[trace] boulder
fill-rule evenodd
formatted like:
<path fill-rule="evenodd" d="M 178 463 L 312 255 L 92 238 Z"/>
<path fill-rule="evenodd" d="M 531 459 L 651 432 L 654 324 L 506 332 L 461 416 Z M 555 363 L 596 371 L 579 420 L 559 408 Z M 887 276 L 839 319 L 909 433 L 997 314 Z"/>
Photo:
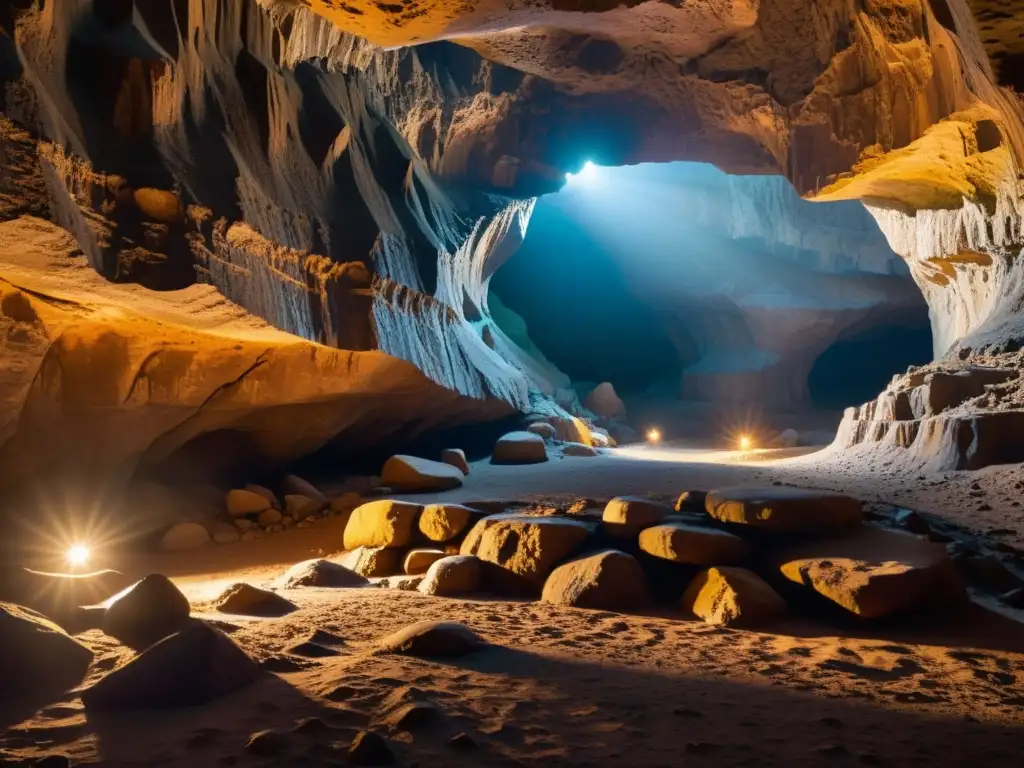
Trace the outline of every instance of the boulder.
<path fill-rule="evenodd" d="M 92 660 L 92 652 L 72 638 L 53 622 L 28 608 L 10 603 L 0 602 L 0 702 L 7 700 L 18 702 L 28 699 L 42 701 L 62 693 L 78 684 L 84 677 Z"/>
<path fill-rule="evenodd" d="M 274 592 L 258 588 L 246 583 L 236 583 L 229 586 L 214 602 L 215 607 L 219 612 L 241 615 L 267 617 L 277 617 L 285 615 L 297 609 L 295 604 Z"/>
<path fill-rule="evenodd" d="M 353 492 L 348 492 L 331 500 L 329 507 L 331 511 L 336 514 L 350 512 L 358 507 L 363 503 L 362 498 L 359 493 Z"/>
<path fill-rule="evenodd" d="M 273 507 L 277 508 L 281 507 L 276 496 L 273 491 L 266 487 L 255 484 L 247 484 L 244 490 L 257 494 L 265 498 Z"/>
<path fill-rule="evenodd" d="M 396 455 L 388 459 L 382 470 L 382 484 L 400 493 L 416 493 L 448 490 L 462 485 L 464 474 L 460 469 L 449 464 L 406 455 Z"/>
<path fill-rule="evenodd" d="M 479 649 L 484 643 L 476 633 L 464 624 L 453 622 L 422 621 L 406 627 L 380 641 L 378 647 L 380 652 L 422 657 L 445 657 L 465 655 Z"/>
<path fill-rule="evenodd" d="M 530 424 L 527 431 L 540 437 L 545 440 L 554 439 L 556 434 L 556 430 L 551 424 L 544 422 L 535 422 L 537 423 Z"/>
<path fill-rule="evenodd" d="M 456 555 L 441 558 L 431 564 L 423 580 L 418 586 L 418 590 L 424 594 L 439 596 L 456 596 L 476 592 L 481 588 L 482 572 L 480 561 L 476 557 Z"/>
<path fill-rule="evenodd" d="M 340 556 L 337 562 L 341 565 L 359 575 L 368 578 L 396 575 L 402 572 L 403 555 L 401 550 L 392 548 L 374 547 L 359 547 Z"/>
<path fill-rule="evenodd" d="M 228 492 L 226 496 L 226 507 L 230 517 L 242 517 L 259 514 L 264 511 L 273 507 L 271 500 L 266 496 L 247 490 L 235 489 Z"/>
<path fill-rule="evenodd" d="M 614 550 L 606 550 L 580 557 L 556 567 L 546 579 L 541 598 L 543 602 L 585 608 L 615 611 L 624 611 L 647 605 L 651 601 L 644 572 L 637 560 L 629 554 Z"/>
<path fill-rule="evenodd" d="M 682 598 L 682 607 L 709 624 L 746 627 L 769 620 L 785 613 L 787 607 L 785 602 L 771 586 L 753 572 L 738 567 L 714 567 L 700 573 L 691 581 Z"/>
<path fill-rule="evenodd" d="M 365 577 L 342 565 L 323 559 L 312 559 L 295 564 L 279 577 L 278 584 L 284 588 L 314 587 L 331 588 L 362 587 L 369 583 Z"/>
<path fill-rule="evenodd" d="M 495 565 L 518 578 L 509 581 L 508 587 L 514 585 L 529 591 L 539 591 L 552 568 L 559 562 L 575 553 L 593 534 L 596 526 L 576 518 L 508 514 L 489 517 L 479 521 L 465 538 L 460 550 L 461 555 L 474 555 L 483 561 Z"/>
<path fill-rule="evenodd" d="M 345 550 L 353 550 L 360 547 L 386 547 L 395 548 L 408 546 L 412 540 L 419 514 L 423 508 L 419 505 L 407 502 L 384 499 L 363 504 L 353 511 L 345 527 L 343 544 Z"/>
<path fill-rule="evenodd" d="M 451 504 L 434 504 L 424 507 L 418 521 L 420 533 L 432 542 L 446 542 L 456 538 L 466 530 L 473 520 L 480 517 L 480 513 L 466 506 Z"/>
<path fill-rule="evenodd" d="M 408 575 L 420 575 L 426 573 L 432 564 L 438 560 L 446 557 L 446 553 L 442 550 L 434 549 L 413 549 L 408 552 L 405 558 L 403 566 L 404 573 Z"/>
<path fill-rule="evenodd" d="M 613 385 L 609 382 L 603 382 L 588 394 L 583 403 L 585 408 L 600 417 L 611 420 L 622 421 L 626 420 L 626 409 L 624 404 L 617 394 Z"/>
<path fill-rule="evenodd" d="M 281 486 L 284 495 L 298 495 L 308 497 L 324 504 L 329 501 L 322 492 L 312 484 L 300 477 L 289 473 L 284 479 Z"/>
<path fill-rule="evenodd" d="M 189 624 L 191 607 L 188 600 L 168 578 L 161 574 L 150 574 L 115 596 L 106 608 L 102 628 L 105 633 L 136 649 L 146 648 L 167 636 L 179 631 Z"/>
<path fill-rule="evenodd" d="M 82 693 L 82 702 L 88 711 L 132 711 L 196 706 L 208 703 L 254 683 L 261 673 L 258 665 L 223 632 L 207 624 L 197 621 L 154 645 L 122 667 L 108 674 Z"/>
<path fill-rule="evenodd" d="M 348 761 L 354 765 L 361 766 L 380 766 L 394 764 L 395 758 L 386 739 L 373 731 L 359 731 L 351 743 L 348 750 Z"/>
<path fill-rule="evenodd" d="M 380 588 L 395 589 L 401 591 L 416 591 L 424 579 L 422 575 L 413 576 L 399 575 L 379 579 L 376 583 Z"/>
<path fill-rule="evenodd" d="M 238 542 L 240 538 L 240 530 L 236 525 L 223 522 L 215 522 L 210 527 L 210 536 L 214 543 L 220 545 L 232 544 Z M 243 521 L 250 522 L 242 517 L 233 522 L 236 523 Z"/>
<path fill-rule="evenodd" d="M 312 515 L 318 514 L 327 506 L 327 502 L 322 500 L 312 498 L 308 496 L 296 494 L 290 494 L 284 497 L 285 507 L 285 514 L 293 519 L 293 521 L 301 521 Z"/>
<path fill-rule="evenodd" d="M 562 446 L 563 455 L 567 456 L 586 457 L 598 456 L 598 451 L 593 447 L 579 443 L 567 443 Z"/>
<path fill-rule="evenodd" d="M 790 533 L 822 533 L 845 530 L 856 527 L 862 523 L 861 502 L 851 497 L 832 492 L 773 486 L 764 488 L 754 487 L 728 488 L 709 492 L 705 504 L 707 513 L 721 522 L 750 526 L 768 531 Z"/>
<path fill-rule="evenodd" d="M 442 462 L 457 468 L 464 475 L 470 474 L 470 467 L 464 451 L 460 449 L 444 449 L 441 454 L 441 458 Z"/>
<path fill-rule="evenodd" d="M 540 463 L 548 461 L 544 439 L 537 435 L 530 432 L 517 431 L 509 433 L 499 438 L 494 447 L 491 458 L 491 463 L 497 465 L 515 465 Z"/>
<path fill-rule="evenodd" d="M 707 495 L 707 491 L 694 490 L 682 492 L 677 499 L 673 509 L 677 512 L 697 512 L 704 513 Z"/>
<path fill-rule="evenodd" d="M 590 427 L 590 440 L 589 444 L 598 448 L 605 448 L 612 447 L 615 443 L 607 431 L 599 427 Z"/>
<path fill-rule="evenodd" d="M 641 551 L 658 558 L 677 563 L 697 565 L 731 564 L 742 560 L 751 554 L 751 545 L 743 539 L 727 531 L 677 522 L 672 522 L 644 529 L 639 535 L 639 546 Z"/>
<path fill-rule="evenodd" d="M 162 537 L 160 543 L 160 548 L 168 552 L 183 551 L 195 549 L 211 544 L 211 537 L 209 531 L 203 526 L 194 522 L 182 522 L 169 529 Z"/>
<path fill-rule="evenodd" d="M 279 510 L 270 508 L 260 513 L 257 518 L 257 522 L 261 527 L 266 528 L 280 524 L 283 518 L 282 514 Z"/>
<path fill-rule="evenodd" d="M 605 507 L 602 517 L 605 530 L 611 535 L 620 538 L 633 538 L 644 529 L 662 522 L 672 511 L 669 507 L 643 498 L 633 497 L 616 497 L 609 501 Z"/>
<path fill-rule="evenodd" d="M 841 536 L 798 543 L 772 552 L 771 562 L 776 565 L 784 578 L 819 594 L 858 616 L 872 619 L 934 605 L 949 606 L 964 601 L 965 591 L 945 547 L 909 533 L 863 525 L 858 531 Z"/>

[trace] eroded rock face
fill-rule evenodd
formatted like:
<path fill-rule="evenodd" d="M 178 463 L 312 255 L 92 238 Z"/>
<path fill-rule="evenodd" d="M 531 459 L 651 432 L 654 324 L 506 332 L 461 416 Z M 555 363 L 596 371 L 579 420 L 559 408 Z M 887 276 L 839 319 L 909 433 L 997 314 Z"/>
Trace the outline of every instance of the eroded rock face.
<path fill-rule="evenodd" d="M 1011 258 L 1023 241 L 1019 168 L 1024 155 L 1024 126 L 1019 98 L 996 85 L 1011 82 L 1016 44 L 978 3 L 846 2 L 573 3 L 528 1 L 420 2 L 415 9 L 383 3 L 268 0 L 120 3 L 69 0 L 14 14 L 4 36 L 5 113 L 19 123 L 0 132 L 0 191 L 6 216 L 43 211 L 73 234 L 90 267 L 107 279 L 167 290 L 202 282 L 276 328 L 356 356 L 381 351 L 418 368 L 423 378 L 397 377 L 417 413 L 380 406 L 389 419 L 426 429 L 436 420 L 482 419 L 513 407 L 547 413 L 566 426 L 572 398 L 555 405 L 562 381 L 551 366 L 523 351 L 491 318 L 486 283 L 520 243 L 535 195 L 553 190 L 587 158 L 607 164 L 684 159 L 714 162 L 727 171 L 784 174 L 800 193 L 823 200 L 866 199 L 893 249 L 905 259 L 930 306 L 939 347 L 973 351 L 1022 339 L 1018 309 L 1024 285 Z M 259 412 L 259 429 L 234 419 L 195 419 L 166 438 L 166 424 L 142 430 L 112 427 L 142 436 L 120 453 L 152 460 L 198 437 L 235 429 L 274 436 L 261 458 L 279 461 L 314 450 L 355 425 L 332 423 L 313 405 L 333 398 L 292 397 L 262 386 L 282 422 L 323 425 L 323 430 L 298 430 L 286 448 L 275 418 Z M 21 397 L 31 388 L 15 376 L 5 434 L 20 472 L 39 459 L 29 428 L 52 445 L 75 445 Z M 277 366 L 243 343 L 243 351 L 215 355 L 233 370 L 214 390 L 237 395 Z M 301 381 L 352 382 L 332 374 L 340 359 L 318 348 L 300 347 L 318 370 Z M 758 350 L 784 346 L 816 324 L 801 312 L 780 326 L 783 339 L 755 340 Z M 437 408 L 429 385 L 488 405 Z M 771 306 L 746 300 L 741 311 L 756 327 Z M 987 25 L 984 46 L 971 16 L 971 5 Z M 180 387 L 207 411 L 202 387 Z M 134 334 L 119 341 L 147 359 Z M 373 387 L 388 389 L 389 376 L 374 376 Z M 106 375 L 103 391 L 123 393 Z M 217 367 L 200 352 L 197 367 Z M 38 339 L 38 327 L 17 344 Z M 64 373 L 61 387 L 78 386 Z"/>

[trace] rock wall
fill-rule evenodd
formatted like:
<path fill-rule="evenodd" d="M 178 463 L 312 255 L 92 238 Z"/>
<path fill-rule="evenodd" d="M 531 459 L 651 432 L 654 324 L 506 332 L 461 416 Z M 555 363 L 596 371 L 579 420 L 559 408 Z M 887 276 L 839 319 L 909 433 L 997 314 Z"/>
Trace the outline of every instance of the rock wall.
<path fill-rule="evenodd" d="M 522 236 L 533 196 L 555 190 L 586 158 L 609 164 L 686 159 L 710 161 L 732 172 L 782 173 L 805 196 L 865 200 L 926 294 L 942 344 L 967 349 L 1004 342 L 1021 304 L 1016 274 L 1024 129 L 1019 98 L 1005 89 L 1005 56 L 982 43 L 967 0 L 718 1 L 675 3 L 537 0 L 422 0 L 413 6 L 360 1 L 233 0 L 65 0 L 45 3 L 23 0 L 1 14 L 0 57 L 4 113 L 15 122 L 0 142 L 11 165 L 0 185 L 26 197 L 4 207 L 12 215 L 37 212 L 42 193 L 54 220 L 73 232 L 90 265 L 105 278 L 165 290 L 205 281 L 248 311 L 310 341 L 356 351 L 380 349 L 414 364 L 432 381 L 467 398 L 490 398 L 528 409 L 544 386 L 488 319 L 486 279 Z M 37 164 L 25 163 L 25 130 L 38 145 Z M 979 249 L 936 247 L 951 233 Z M 992 232 L 976 238 L 979 215 Z"/>

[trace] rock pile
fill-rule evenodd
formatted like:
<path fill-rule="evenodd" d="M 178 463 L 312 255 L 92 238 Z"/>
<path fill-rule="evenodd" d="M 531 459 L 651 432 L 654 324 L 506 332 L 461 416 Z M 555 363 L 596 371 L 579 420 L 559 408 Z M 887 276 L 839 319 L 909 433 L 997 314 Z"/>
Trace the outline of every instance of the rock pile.
<path fill-rule="evenodd" d="M 389 577 L 385 584 L 430 595 L 459 596 L 482 592 L 535 597 L 549 603 L 595 609 L 626 611 L 643 608 L 656 597 L 669 599 L 685 611 L 713 624 L 748 626 L 780 616 L 788 607 L 818 611 L 824 603 L 869 620 L 960 600 L 965 593 L 946 548 L 923 537 L 866 523 L 858 500 L 838 494 L 784 487 L 692 491 L 681 495 L 675 509 L 647 499 L 623 496 L 609 500 L 600 516 L 592 508 L 573 513 L 550 509 L 521 508 L 510 511 L 480 502 L 492 515 L 463 505 L 419 505 L 387 499 L 365 503 L 353 512 L 343 534 L 344 554 L 319 563 L 320 569 L 338 569 L 356 579 L 286 579 L 284 586 L 357 586 L 359 578 Z"/>

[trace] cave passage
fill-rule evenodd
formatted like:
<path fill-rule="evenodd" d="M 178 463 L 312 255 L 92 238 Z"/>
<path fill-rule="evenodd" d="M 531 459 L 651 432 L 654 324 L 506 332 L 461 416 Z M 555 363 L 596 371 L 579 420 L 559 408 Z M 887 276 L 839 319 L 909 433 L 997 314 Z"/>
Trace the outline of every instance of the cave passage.
<path fill-rule="evenodd" d="M 581 389 L 609 380 L 620 394 L 642 393 L 657 382 L 679 379 L 680 358 L 655 309 L 630 292 L 621 268 L 598 238 L 583 224 L 564 214 L 555 200 L 541 198 L 534 213 L 523 246 L 493 277 L 490 288 L 503 304 L 524 319 L 531 341 Z M 502 314 L 495 312 L 495 320 L 502 325 Z"/>
<path fill-rule="evenodd" d="M 584 166 L 560 192 L 539 199 L 523 246 L 494 276 L 491 293 L 524 320 L 529 342 L 571 379 L 582 398 L 596 382 L 610 381 L 622 396 L 669 398 L 731 407 L 751 405 L 765 412 L 834 411 L 872 399 L 896 373 L 931 360 L 932 342 L 926 305 L 903 260 L 893 253 L 870 213 L 859 202 L 814 203 L 802 200 L 782 177 L 728 175 L 707 164 L 669 163 L 614 167 Z"/>
<path fill-rule="evenodd" d="M 808 384 L 812 405 L 823 410 L 840 410 L 851 405 L 858 405 L 873 399 L 884 389 L 894 375 L 905 372 L 907 367 L 927 364 L 932 358 L 932 336 L 926 312 L 909 325 L 879 325 L 837 341 L 818 357 L 808 376 Z"/>

